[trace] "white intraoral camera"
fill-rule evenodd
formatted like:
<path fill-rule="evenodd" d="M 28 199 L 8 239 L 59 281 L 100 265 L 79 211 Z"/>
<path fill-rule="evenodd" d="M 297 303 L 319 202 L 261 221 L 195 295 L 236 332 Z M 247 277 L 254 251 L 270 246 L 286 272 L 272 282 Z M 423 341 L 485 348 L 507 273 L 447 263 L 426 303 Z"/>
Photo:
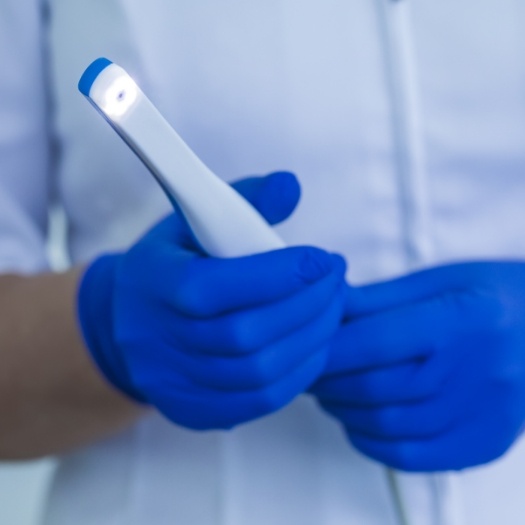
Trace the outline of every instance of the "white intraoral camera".
<path fill-rule="evenodd" d="M 261 215 L 242 197 L 226 183 L 211 172 L 173 129 L 125 70 L 105 58 L 99 58 L 86 69 L 79 83 L 79 89 L 90 101 L 141 160 L 154 176 L 170 199 L 182 212 L 201 246 L 209 255 L 217 257 L 239 257 L 285 247 L 283 242 Z"/>

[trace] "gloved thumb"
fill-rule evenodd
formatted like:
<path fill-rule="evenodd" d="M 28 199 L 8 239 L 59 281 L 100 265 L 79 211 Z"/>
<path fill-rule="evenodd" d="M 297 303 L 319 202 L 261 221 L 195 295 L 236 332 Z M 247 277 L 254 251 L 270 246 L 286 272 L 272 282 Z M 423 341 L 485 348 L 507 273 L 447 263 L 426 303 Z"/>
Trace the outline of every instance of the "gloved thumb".
<path fill-rule="evenodd" d="M 289 172 L 277 172 L 264 176 L 246 178 L 232 183 L 232 187 L 254 206 L 271 225 L 282 222 L 290 216 L 296 207 L 300 199 L 301 191 L 299 183 L 295 175 Z"/>

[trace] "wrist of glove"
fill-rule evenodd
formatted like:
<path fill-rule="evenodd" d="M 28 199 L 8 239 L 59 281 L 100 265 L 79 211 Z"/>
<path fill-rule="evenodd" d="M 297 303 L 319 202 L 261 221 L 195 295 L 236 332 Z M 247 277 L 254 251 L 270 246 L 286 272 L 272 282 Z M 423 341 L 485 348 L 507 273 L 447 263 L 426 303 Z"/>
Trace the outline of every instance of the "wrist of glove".
<path fill-rule="evenodd" d="M 113 308 L 113 291 L 115 287 L 115 280 L 118 267 L 124 256 L 120 254 L 109 254 L 99 258 L 87 268 L 81 281 L 78 294 L 79 317 L 81 321 L 82 334 L 94 361 L 104 376 L 119 390 L 135 401 L 141 403 L 146 403 L 146 399 L 134 388 L 126 367 L 126 363 L 115 341 L 112 330 L 108 330 L 106 326 L 113 326 L 114 317 Z"/>
<path fill-rule="evenodd" d="M 229 428 L 279 410 L 308 388 L 320 375 L 326 365 L 329 342 L 339 327 L 343 313 L 345 296 L 345 264 L 342 258 L 312 247 L 297 247 L 236 259 L 216 259 L 205 256 L 196 244 L 184 221 L 174 213 L 155 227 L 126 253 L 101 257 L 88 268 L 81 283 L 78 296 L 78 313 L 86 344 L 94 360 L 110 383 L 135 400 L 153 405 L 174 423 L 193 429 Z M 236 186 L 272 223 L 281 220 L 291 213 L 299 197 L 297 181 L 289 174 L 279 173 L 268 177 L 244 180 Z"/>

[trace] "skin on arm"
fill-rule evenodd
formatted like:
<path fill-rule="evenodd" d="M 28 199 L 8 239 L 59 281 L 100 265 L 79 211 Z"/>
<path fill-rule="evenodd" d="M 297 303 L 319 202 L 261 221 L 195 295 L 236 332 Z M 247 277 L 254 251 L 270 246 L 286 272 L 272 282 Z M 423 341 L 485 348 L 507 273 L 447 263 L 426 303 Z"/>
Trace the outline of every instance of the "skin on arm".
<path fill-rule="evenodd" d="M 94 365 L 84 345 L 76 317 L 76 293 L 82 269 L 74 269 L 65 273 L 31 276 L 3 275 L 0 279 L 0 460 L 12 460 L 29 459 L 62 452 L 81 446 L 125 428 L 138 418 L 144 410 L 108 384 Z"/>

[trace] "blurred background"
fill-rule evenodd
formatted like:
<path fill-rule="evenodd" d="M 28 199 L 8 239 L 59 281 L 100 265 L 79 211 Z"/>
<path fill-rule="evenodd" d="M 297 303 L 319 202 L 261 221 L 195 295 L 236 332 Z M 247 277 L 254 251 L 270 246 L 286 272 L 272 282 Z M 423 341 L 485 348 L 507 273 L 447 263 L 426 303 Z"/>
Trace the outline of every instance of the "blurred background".
<path fill-rule="evenodd" d="M 54 460 L 43 460 L 43 461 L 19 463 L 0 463 L 0 525 L 37 525 L 41 510 L 44 503 L 50 477 L 54 467 Z"/>

